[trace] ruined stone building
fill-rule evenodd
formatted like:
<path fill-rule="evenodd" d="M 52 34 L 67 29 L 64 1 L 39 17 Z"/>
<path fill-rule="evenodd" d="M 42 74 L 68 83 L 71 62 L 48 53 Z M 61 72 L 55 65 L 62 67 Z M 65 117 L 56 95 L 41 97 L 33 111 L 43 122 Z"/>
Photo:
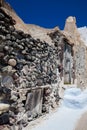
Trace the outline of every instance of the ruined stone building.
<path fill-rule="evenodd" d="M 74 49 L 74 61 L 75 67 L 74 65 L 75 69 L 75 76 L 77 87 L 80 87 L 82 89 L 86 88 L 87 84 L 87 47 L 85 42 L 87 42 L 83 40 L 79 30 L 76 25 L 76 21 L 75 17 L 69 17 L 66 21 L 65 27 L 63 33 L 68 37 L 69 37 L 74 44 L 73 51 Z M 83 34 L 84 36 L 84 33 Z"/>
<path fill-rule="evenodd" d="M 16 15 L 15 11 L 11 8 L 9 4 L 8 4 L 2 0 L 0 0 L 0 102 L 2 107 L 1 112 L 0 120 L 0 124 L 4 124 L 9 123 L 17 125 L 21 123 L 24 127 L 31 121 L 45 113 L 49 113 L 49 111 L 57 106 L 60 98 L 59 91 L 63 86 L 64 84 L 68 85 L 69 84 L 73 84 L 77 83 L 79 88 L 79 86 L 85 87 L 86 83 L 86 58 L 86 48 L 80 39 L 79 32 L 78 34 L 76 27 L 75 20 L 71 17 L 67 20 L 64 31 L 60 31 L 58 27 L 51 29 L 47 29 L 34 25 L 30 25 L 26 24 Z M 3 105 L 6 105 L 4 111 L 3 109 Z M 75 27 L 71 30 L 70 27 Z M 73 26 L 69 25 L 73 23 Z M 6 118 L 6 120 L 3 119 Z"/>

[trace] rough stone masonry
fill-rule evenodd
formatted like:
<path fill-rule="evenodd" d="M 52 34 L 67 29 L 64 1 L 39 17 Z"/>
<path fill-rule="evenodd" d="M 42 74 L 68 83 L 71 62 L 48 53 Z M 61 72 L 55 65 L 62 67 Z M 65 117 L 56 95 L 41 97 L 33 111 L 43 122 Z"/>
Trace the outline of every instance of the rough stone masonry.
<path fill-rule="evenodd" d="M 84 42 L 85 41 L 82 41 L 80 34 L 76 25 L 76 19 L 75 17 L 71 17 L 71 16 L 67 18 L 66 21 L 64 31 L 63 31 L 65 35 L 71 39 L 72 42 L 73 40 L 74 45 L 74 49 L 73 47 L 74 53 L 74 59 L 75 67 L 74 65 L 75 69 L 74 69 L 75 71 L 75 76 L 77 81 L 76 82 L 77 86 L 81 88 L 82 89 L 86 88 L 87 84 L 87 47 Z"/>
<path fill-rule="evenodd" d="M 17 21 L 5 10 L 9 8 L 8 4 L 4 3 L 4 1 L 0 1 L 0 106 L 0 125 L 9 124 L 9 126 L 12 130 L 17 128 L 13 127 L 15 126 L 19 126 L 18 129 L 22 129 L 20 128 L 25 127 L 31 121 L 45 113 L 49 113 L 50 109 L 52 109 L 56 107 L 60 98 L 58 93 L 59 87 L 58 76 L 57 71 L 59 71 L 60 76 L 59 76 L 62 81 L 62 79 L 64 70 L 63 66 L 64 62 L 64 48 L 65 44 L 69 44 L 72 47 L 71 43 L 59 29 L 55 29 L 46 34 L 51 39 L 52 43 L 51 44 L 45 41 L 41 41 L 40 38 L 36 39 L 32 37 L 29 33 L 26 33 L 21 30 L 17 29 L 15 26 Z M 73 70 L 70 71 L 72 72 L 71 78 L 73 78 Z M 73 57 L 73 55 L 70 56 Z"/>

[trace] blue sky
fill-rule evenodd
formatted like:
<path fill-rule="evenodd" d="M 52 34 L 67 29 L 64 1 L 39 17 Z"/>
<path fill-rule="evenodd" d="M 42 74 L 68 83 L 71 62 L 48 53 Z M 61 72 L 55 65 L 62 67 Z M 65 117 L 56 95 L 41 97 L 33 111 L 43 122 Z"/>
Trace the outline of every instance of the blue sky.
<path fill-rule="evenodd" d="M 87 0 L 5 0 L 10 3 L 10 4 L 14 9 L 18 15 L 22 18 L 25 23 L 35 24 L 40 26 L 48 28 L 52 28 L 56 26 L 59 26 L 60 29 L 62 29 L 64 28 L 65 20 L 68 16 L 75 16 L 77 20 L 77 23 L 78 27 L 85 26 L 87 26 Z"/>

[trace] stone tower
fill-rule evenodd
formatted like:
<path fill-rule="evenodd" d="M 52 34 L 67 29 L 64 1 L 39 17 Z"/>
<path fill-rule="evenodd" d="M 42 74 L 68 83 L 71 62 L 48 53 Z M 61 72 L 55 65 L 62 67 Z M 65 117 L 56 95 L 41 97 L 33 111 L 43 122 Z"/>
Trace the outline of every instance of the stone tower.
<path fill-rule="evenodd" d="M 73 32 L 77 29 L 76 24 L 76 18 L 71 16 L 69 16 L 66 20 L 66 21 L 65 25 L 64 30 L 70 33 L 75 33 Z"/>
<path fill-rule="evenodd" d="M 67 32 L 74 41 L 78 41 L 78 40 L 80 36 L 80 35 L 77 28 L 76 23 L 76 18 L 71 16 L 69 16 L 66 20 L 65 24 L 64 31 Z"/>

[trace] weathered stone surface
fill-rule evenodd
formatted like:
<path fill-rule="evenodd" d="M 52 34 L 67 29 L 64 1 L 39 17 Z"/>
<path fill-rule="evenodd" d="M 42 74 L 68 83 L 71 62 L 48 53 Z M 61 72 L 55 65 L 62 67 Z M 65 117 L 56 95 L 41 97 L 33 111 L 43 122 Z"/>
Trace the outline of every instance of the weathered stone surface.
<path fill-rule="evenodd" d="M 56 91 L 58 90 L 57 86 L 55 87 L 51 85 L 56 84 L 57 84 L 58 77 L 57 74 L 57 70 L 59 67 L 60 74 L 62 80 L 63 74 L 63 56 L 65 43 L 67 40 L 67 44 L 69 44 L 69 42 L 66 37 L 62 34 L 60 30 L 57 28 L 50 30 L 51 29 L 46 29 L 30 25 L 36 29 L 34 30 L 33 32 L 29 26 L 24 24 L 20 19 L 8 5 L 4 3 L 2 8 L 0 8 L 1 17 L 0 24 L 0 75 L 1 75 L 0 79 L 1 83 L 0 82 L 1 88 L 5 87 L 10 89 L 10 92 L 6 93 L 8 92 L 1 91 L 0 101 L 3 103 L 6 102 L 10 104 L 10 108 L 9 112 L 10 120 L 13 119 L 11 123 L 13 124 L 17 123 L 17 125 L 19 124 L 20 129 L 26 126 L 28 122 L 40 116 L 43 112 L 48 113 L 50 110 L 50 108 L 55 108 L 58 100 L 58 94 Z M 8 11 L 5 10 L 6 7 Z M 26 27 L 28 26 L 30 30 Z M 31 31 L 32 32 L 30 34 L 29 31 Z M 9 9 L 10 11 L 10 16 L 9 13 Z"/>
<path fill-rule="evenodd" d="M 1 103 L 0 104 L 0 115 L 3 113 L 7 112 L 8 110 L 9 112 L 10 105 L 9 104 Z"/>
<path fill-rule="evenodd" d="M 76 82 L 77 86 L 81 87 L 81 89 L 84 89 L 87 85 L 87 81 L 86 83 L 87 79 L 86 81 L 87 75 L 87 68 L 86 70 L 87 66 L 87 64 L 86 60 L 87 62 L 87 58 L 86 54 L 87 56 L 87 52 L 86 50 L 87 48 L 81 38 L 80 34 L 76 25 L 76 18 L 74 17 L 71 17 L 67 18 L 64 30 L 64 34 L 74 43 L 74 49 L 73 47 L 74 53 L 75 64 L 74 62 L 75 71 L 73 75 L 76 79 Z"/>
<path fill-rule="evenodd" d="M 2 72 L 7 72 L 8 73 L 12 71 L 12 66 L 7 66 L 2 68 Z"/>
<path fill-rule="evenodd" d="M 9 47 L 7 46 L 4 47 L 5 51 L 9 51 Z"/>
<path fill-rule="evenodd" d="M 0 53 L 0 58 L 3 58 L 4 57 L 4 53 Z"/>
<path fill-rule="evenodd" d="M 8 87 L 8 88 L 13 86 L 13 82 L 14 82 L 12 77 L 8 75 L 6 75 L 6 76 L 2 78 L 2 85 L 6 87 Z"/>
<path fill-rule="evenodd" d="M 1 115 L 0 118 L 0 125 L 7 124 L 9 124 L 9 114 L 7 113 L 5 113 Z"/>
<path fill-rule="evenodd" d="M 8 88 L 4 87 L 0 87 L 0 102 L 8 102 L 10 99 L 11 94 L 11 90 Z"/>
<path fill-rule="evenodd" d="M 25 65 L 22 70 L 22 72 L 25 74 L 23 75 L 27 75 L 27 74 L 29 70 L 28 65 Z"/>
<path fill-rule="evenodd" d="M 5 17 L 4 14 L 0 13 L 0 19 L 3 19 Z"/>
<path fill-rule="evenodd" d="M 17 63 L 15 59 L 9 59 L 8 64 L 12 66 L 16 66 Z"/>

